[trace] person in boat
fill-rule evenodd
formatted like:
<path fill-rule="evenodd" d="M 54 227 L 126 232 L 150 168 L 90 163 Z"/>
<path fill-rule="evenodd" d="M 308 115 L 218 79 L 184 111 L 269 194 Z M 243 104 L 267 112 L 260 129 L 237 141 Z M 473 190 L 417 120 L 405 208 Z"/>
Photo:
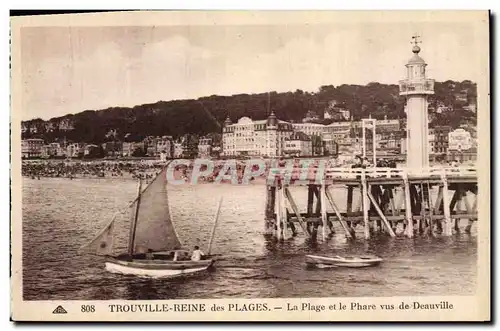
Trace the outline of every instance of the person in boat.
<path fill-rule="evenodd" d="M 191 256 L 191 260 L 194 261 L 199 261 L 203 259 L 201 258 L 205 255 L 199 248 L 199 246 L 195 246 Z"/>

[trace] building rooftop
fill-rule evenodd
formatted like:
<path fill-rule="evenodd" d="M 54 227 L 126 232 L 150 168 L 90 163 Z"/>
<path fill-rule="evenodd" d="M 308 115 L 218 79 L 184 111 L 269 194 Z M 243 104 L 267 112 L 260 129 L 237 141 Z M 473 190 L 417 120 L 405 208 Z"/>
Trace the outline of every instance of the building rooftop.
<path fill-rule="evenodd" d="M 309 123 L 305 122 L 307 123 L 293 123 L 293 125 L 308 126 L 324 127 L 325 125 L 317 123 Z"/>
<path fill-rule="evenodd" d="M 416 54 L 408 61 L 408 65 L 417 64 L 426 64 L 423 58 L 422 58 L 417 54 Z"/>

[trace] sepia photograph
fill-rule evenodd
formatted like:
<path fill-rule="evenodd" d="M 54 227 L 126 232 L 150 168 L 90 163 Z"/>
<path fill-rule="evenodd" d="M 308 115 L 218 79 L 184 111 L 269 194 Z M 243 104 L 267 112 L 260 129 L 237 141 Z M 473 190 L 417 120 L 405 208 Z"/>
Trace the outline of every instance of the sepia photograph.
<path fill-rule="evenodd" d="M 185 320 L 350 320 L 404 318 L 454 320 L 490 320 L 489 78 L 489 13 L 485 11 L 353 11 L 147 12 L 143 11 L 11 17 L 11 86 L 12 212 L 11 231 L 13 318 L 20 320 L 172 320 L 175 312 Z"/>

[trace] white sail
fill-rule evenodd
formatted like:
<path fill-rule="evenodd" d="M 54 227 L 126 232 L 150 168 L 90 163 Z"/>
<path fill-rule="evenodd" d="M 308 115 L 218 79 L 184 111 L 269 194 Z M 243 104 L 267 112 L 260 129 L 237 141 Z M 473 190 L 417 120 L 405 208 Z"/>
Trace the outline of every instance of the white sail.
<path fill-rule="evenodd" d="M 154 251 L 164 251 L 176 249 L 180 249 L 181 245 L 171 220 L 168 200 L 166 172 L 164 168 L 146 188 L 132 206 L 132 217 L 135 217 L 135 225 L 132 235 L 132 241 L 133 253 L 142 253 L 146 252 L 150 249 Z M 137 209 L 137 214 L 134 213 Z"/>
<path fill-rule="evenodd" d="M 116 213 L 115 215 L 109 224 L 90 242 L 86 245 L 85 245 L 80 249 L 85 250 L 97 255 L 112 255 L 113 251 L 114 235 L 115 219 L 117 215 Z"/>

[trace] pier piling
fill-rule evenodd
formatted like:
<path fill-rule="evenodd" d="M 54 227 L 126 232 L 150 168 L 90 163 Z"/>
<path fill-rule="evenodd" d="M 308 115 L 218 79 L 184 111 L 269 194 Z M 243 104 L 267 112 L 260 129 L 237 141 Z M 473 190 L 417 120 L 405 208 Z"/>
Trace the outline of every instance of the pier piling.
<path fill-rule="evenodd" d="M 357 226 L 362 225 L 364 238 L 368 240 L 377 232 L 393 237 L 397 236 L 398 223 L 403 225 L 403 234 L 409 238 L 419 235 L 430 235 L 441 234 L 449 237 L 454 231 L 459 231 L 458 220 L 465 219 L 469 221 L 465 229 L 466 234 L 470 232 L 473 224 L 477 219 L 477 177 L 474 169 L 432 169 L 416 173 L 403 169 L 370 168 L 366 169 L 332 168 L 326 170 L 323 180 L 318 183 L 312 177 L 308 183 L 300 184 L 307 192 L 307 199 L 301 213 L 300 202 L 293 197 L 289 185 L 279 181 L 267 187 L 265 219 L 267 232 L 274 228 L 274 234 L 279 240 L 289 237 L 288 228 L 295 237 L 299 232 L 294 223 L 298 222 L 303 233 L 314 243 L 321 226 L 321 237 L 323 241 L 327 240 L 334 231 L 334 224 L 339 224 L 348 239 L 354 239 Z M 342 191 L 346 196 L 342 201 Z M 358 204 L 353 202 L 359 198 Z M 456 226 L 452 226 L 456 219 Z"/>

